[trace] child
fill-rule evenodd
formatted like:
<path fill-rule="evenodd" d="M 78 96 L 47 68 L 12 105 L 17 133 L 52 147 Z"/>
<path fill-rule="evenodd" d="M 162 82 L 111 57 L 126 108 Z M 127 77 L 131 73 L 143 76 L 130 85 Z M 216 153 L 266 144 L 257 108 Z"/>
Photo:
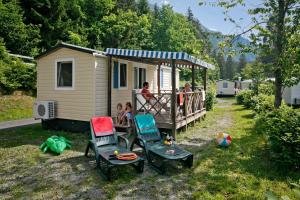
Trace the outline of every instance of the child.
<path fill-rule="evenodd" d="M 127 102 L 126 104 L 125 111 L 122 118 L 122 122 L 126 122 L 127 120 L 127 124 L 130 125 L 130 122 L 131 124 L 133 118 L 132 117 L 132 106 L 130 102 Z"/>
<path fill-rule="evenodd" d="M 117 105 L 117 115 L 116 119 L 117 117 L 117 122 L 115 123 L 119 124 L 117 125 L 122 124 L 122 120 L 124 113 L 123 108 L 122 110 L 122 105 L 123 104 L 119 103 Z"/>

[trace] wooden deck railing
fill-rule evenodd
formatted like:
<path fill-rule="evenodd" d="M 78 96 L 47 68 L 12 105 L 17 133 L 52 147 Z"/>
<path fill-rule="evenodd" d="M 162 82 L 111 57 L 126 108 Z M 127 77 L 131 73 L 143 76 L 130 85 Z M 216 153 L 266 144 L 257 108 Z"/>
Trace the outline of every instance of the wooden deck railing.
<path fill-rule="evenodd" d="M 171 124 L 186 120 L 191 117 L 195 116 L 195 114 L 205 111 L 205 103 L 203 99 L 202 91 L 188 92 L 189 93 L 177 92 L 176 97 L 177 101 L 176 101 L 174 106 L 176 106 L 175 112 L 176 120 L 174 123 L 172 120 L 172 111 L 171 106 L 173 106 L 171 103 L 172 93 L 169 91 L 165 91 L 158 93 L 152 93 L 153 97 L 150 101 L 146 101 L 142 93 L 138 93 L 134 90 L 132 94 L 133 110 L 134 114 L 139 114 L 141 113 L 146 114 L 151 113 L 155 118 L 158 123 L 162 123 Z"/>

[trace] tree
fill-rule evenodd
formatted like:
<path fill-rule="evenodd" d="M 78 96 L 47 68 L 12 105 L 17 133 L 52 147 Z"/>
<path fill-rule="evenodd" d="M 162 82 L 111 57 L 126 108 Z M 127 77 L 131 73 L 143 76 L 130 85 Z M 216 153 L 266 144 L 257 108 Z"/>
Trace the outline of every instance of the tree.
<path fill-rule="evenodd" d="M 146 15 L 138 16 L 136 12 L 119 10 L 118 14 L 111 13 L 110 15 L 104 17 L 101 23 L 101 33 L 102 47 L 107 48 L 107 47 L 124 48 L 143 49 L 147 49 L 151 44 L 151 37 L 150 33 L 151 25 L 149 17 Z"/>
<path fill-rule="evenodd" d="M 241 54 L 239 58 L 239 61 L 237 69 L 237 73 L 241 73 L 242 71 L 245 67 L 247 63 L 246 59 L 245 54 Z"/>
<path fill-rule="evenodd" d="M 233 79 L 234 73 L 234 62 L 231 55 L 228 55 L 225 66 L 225 74 L 224 74 L 227 80 L 228 79 Z"/>
<path fill-rule="evenodd" d="M 189 21 L 193 21 L 194 19 L 194 13 L 193 15 L 192 11 L 190 7 L 188 7 L 187 14 L 187 18 Z"/>
<path fill-rule="evenodd" d="M 116 1 L 116 5 L 115 10 L 116 11 L 120 9 L 124 10 L 125 11 L 129 10 L 134 11 L 136 11 L 137 5 L 135 0 L 114 0 Z"/>
<path fill-rule="evenodd" d="M 259 4 L 254 8 L 248 11 L 252 17 L 253 25 L 239 34 L 232 37 L 231 42 L 238 36 L 247 33 L 251 33 L 251 38 L 253 42 L 254 48 L 253 50 L 269 58 L 269 63 L 272 67 L 272 70 L 275 77 L 275 102 L 274 104 L 276 108 L 280 107 L 282 100 L 282 93 L 284 86 L 290 84 L 291 74 L 290 71 L 294 71 L 299 72 L 300 70 L 294 68 L 299 68 L 299 65 L 295 64 L 289 65 L 287 60 L 288 56 L 287 52 L 292 51 L 297 51 L 295 46 L 289 42 L 294 34 L 299 34 L 300 14 L 300 0 L 267 0 Z M 243 0 L 233 0 L 229 1 L 219 0 L 215 1 L 215 5 L 221 6 L 225 8 L 225 14 L 231 8 L 239 4 L 245 5 Z M 300 75 L 299 73 L 291 75 L 296 78 L 294 79 L 299 79 Z M 230 21 L 236 22 L 235 20 L 229 17 Z M 201 5 L 206 2 L 201 1 Z"/>
<path fill-rule="evenodd" d="M 157 19 L 159 15 L 159 8 L 157 4 L 157 3 L 154 4 L 153 15 L 155 19 Z"/>
<path fill-rule="evenodd" d="M 146 14 L 150 13 L 150 9 L 149 7 L 148 0 L 139 0 L 137 3 L 137 13 L 138 11 L 139 15 Z"/>
<path fill-rule="evenodd" d="M 187 11 L 187 15 L 186 16 L 188 20 L 192 25 L 195 33 L 196 38 L 203 41 L 205 48 L 202 49 L 205 50 L 206 55 L 211 53 L 211 43 L 209 39 L 208 32 L 204 31 L 202 25 L 198 19 L 194 17 L 194 15 L 190 7 L 189 7 Z"/>
<path fill-rule="evenodd" d="M 224 55 L 220 52 L 217 53 L 216 61 L 220 69 L 220 78 L 222 79 L 226 79 L 226 73 L 225 62 Z"/>
<path fill-rule="evenodd" d="M 181 14 L 175 13 L 169 5 L 164 5 L 158 12 L 157 17 L 153 19 L 152 30 L 152 40 L 154 44 L 153 48 L 157 50 L 172 51 L 183 51 L 200 57 L 201 56 L 204 58 L 207 54 L 205 53 L 204 42 L 201 40 L 196 38 L 195 32 L 192 24 L 188 21 L 186 17 L 182 16 Z"/>
<path fill-rule="evenodd" d="M 265 66 L 261 63 L 257 61 L 253 63 L 247 63 L 244 69 L 243 67 L 242 74 L 243 79 L 251 79 L 253 82 L 253 89 L 256 95 L 257 94 L 258 96 L 259 90 L 259 85 L 260 85 L 262 81 L 266 79 L 266 77 L 264 73 L 265 69 Z"/>
<path fill-rule="evenodd" d="M 43 1 L 35 0 L 21 0 L 21 5 L 24 10 L 25 22 L 40 26 L 40 35 L 42 39 L 39 45 L 42 50 L 49 49 L 60 41 L 67 41 L 70 39 L 70 35 L 69 31 L 80 34 L 83 39 L 85 35 L 82 29 L 82 22 L 84 15 L 79 4 L 79 0 L 62 0 L 58 1 L 54 0 Z"/>
<path fill-rule="evenodd" d="M 26 55 L 36 55 L 38 52 L 37 45 L 40 40 L 38 27 L 31 24 L 26 25 L 23 21 L 23 13 L 19 5 L 14 2 L 3 3 L 0 0 L 0 35 L 4 40 L 7 49 L 12 53 Z"/>

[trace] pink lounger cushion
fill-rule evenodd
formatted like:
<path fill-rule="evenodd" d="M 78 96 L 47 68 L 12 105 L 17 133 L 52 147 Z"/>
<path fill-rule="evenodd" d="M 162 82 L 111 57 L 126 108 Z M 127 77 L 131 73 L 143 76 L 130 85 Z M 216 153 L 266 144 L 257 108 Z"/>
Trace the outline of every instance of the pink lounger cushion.
<path fill-rule="evenodd" d="M 95 136 L 105 136 L 109 135 L 114 134 L 113 127 L 113 122 L 111 117 L 95 117 L 91 120 Z"/>

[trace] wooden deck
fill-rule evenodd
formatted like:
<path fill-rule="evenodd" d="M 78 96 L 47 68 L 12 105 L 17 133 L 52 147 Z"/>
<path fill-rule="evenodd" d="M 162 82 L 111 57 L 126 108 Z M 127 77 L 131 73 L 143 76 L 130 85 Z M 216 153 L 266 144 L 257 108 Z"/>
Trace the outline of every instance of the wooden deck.
<path fill-rule="evenodd" d="M 175 122 L 176 130 L 187 125 L 190 123 L 200 119 L 206 115 L 206 111 L 205 106 L 203 99 L 203 93 L 199 91 L 197 92 L 181 93 L 177 93 L 177 101 L 175 105 L 176 107 L 176 120 L 174 123 L 172 120 L 172 113 L 170 97 L 171 99 L 171 93 L 154 94 L 156 101 L 152 102 L 151 104 L 145 100 L 141 94 L 137 93 L 133 93 L 134 111 L 135 114 L 152 114 L 155 118 L 158 128 L 168 129 L 172 129 Z"/>
<path fill-rule="evenodd" d="M 178 118 L 176 122 L 176 129 L 182 128 L 190 123 L 200 119 L 206 115 L 206 110 L 202 110 L 201 112 L 196 113 L 192 115 L 191 115 L 185 119 L 186 118 Z M 172 127 L 172 123 L 171 118 L 170 116 L 166 121 L 165 117 L 164 119 L 158 117 L 157 119 L 156 117 L 156 122 L 158 126 L 158 128 L 169 129 L 173 128 Z"/>

